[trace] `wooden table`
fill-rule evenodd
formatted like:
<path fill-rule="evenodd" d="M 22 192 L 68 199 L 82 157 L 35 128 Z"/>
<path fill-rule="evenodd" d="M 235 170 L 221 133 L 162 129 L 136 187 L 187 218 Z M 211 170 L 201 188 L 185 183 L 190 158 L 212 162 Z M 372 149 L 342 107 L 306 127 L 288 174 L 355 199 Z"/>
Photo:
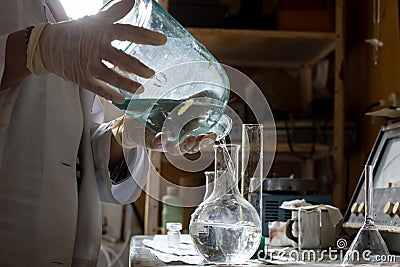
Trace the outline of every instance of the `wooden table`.
<path fill-rule="evenodd" d="M 207 264 L 205 261 L 204 264 L 198 265 L 191 265 L 180 262 L 166 263 L 162 262 L 155 256 L 151 253 L 150 249 L 143 245 L 142 240 L 147 239 L 152 239 L 154 236 L 144 236 L 133 236 L 130 243 L 130 266 L 140 267 L 159 266 L 206 266 L 208 267 L 213 265 L 211 264 Z M 266 261 L 255 260 L 251 260 L 242 265 L 244 266 L 253 267 L 260 267 L 273 264 Z M 340 261 L 335 262 L 331 261 L 324 261 L 320 263 L 311 263 L 302 266 L 340 266 Z M 400 260 L 395 263 L 389 263 L 377 265 L 370 265 L 373 266 L 391 266 L 395 265 L 400 266 Z M 283 264 L 280 266 L 292 266 L 298 264 Z M 239 266 L 238 264 L 233 266 Z M 369 266 L 367 265 L 361 265 L 364 266 Z"/>

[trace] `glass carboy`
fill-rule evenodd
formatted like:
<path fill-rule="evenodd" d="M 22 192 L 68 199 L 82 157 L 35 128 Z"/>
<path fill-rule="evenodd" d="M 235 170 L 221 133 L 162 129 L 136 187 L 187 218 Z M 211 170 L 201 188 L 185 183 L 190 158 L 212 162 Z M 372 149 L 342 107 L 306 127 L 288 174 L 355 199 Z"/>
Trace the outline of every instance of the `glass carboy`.
<path fill-rule="evenodd" d="M 238 159 L 240 146 L 231 144 L 229 145 L 215 145 L 215 173 L 214 190 L 206 200 L 200 204 L 191 216 L 189 231 L 195 247 L 199 254 L 208 262 L 218 264 L 240 264 L 250 259 L 258 248 L 261 237 L 261 222 L 256 210 L 252 205 L 241 196 L 238 187 Z"/>
<path fill-rule="evenodd" d="M 133 0 L 134 4 L 130 12 L 117 23 L 129 24 L 145 28 L 163 33 L 167 38 L 166 44 L 162 46 L 143 45 L 125 41 L 114 41 L 113 45 L 136 58 L 155 71 L 155 75 L 150 79 L 146 79 L 119 71 L 122 75 L 128 75 L 132 79 L 141 83 L 144 88 L 144 92 L 139 94 L 131 94 L 121 90 L 121 94 L 125 95 L 125 103 L 116 106 L 154 133 L 165 132 L 171 141 L 177 141 L 191 134 L 196 135 L 215 131 L 218 140 L 225 136 L 231 130 L 231 119 L 223 114 L 229 98 L 229 80 L 223 68 L 211 54 L 182 26 L 154 0 Z M 119 1 L 110 1 L 104 8 L 106 9 Z"/>

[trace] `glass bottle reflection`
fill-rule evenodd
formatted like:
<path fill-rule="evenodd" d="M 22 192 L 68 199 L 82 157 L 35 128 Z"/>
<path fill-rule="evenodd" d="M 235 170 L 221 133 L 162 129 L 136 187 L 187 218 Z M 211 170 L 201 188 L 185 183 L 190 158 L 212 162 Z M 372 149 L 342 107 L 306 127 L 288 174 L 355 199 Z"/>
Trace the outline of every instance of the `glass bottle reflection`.
<path fill-rule="evenodd" d="M 189 231 L 196 249 L 199 253 L 207 262 L 214 263 L 233 263 L 237 264 L 242 263 L 250 259 L 257 249 L 261 238 L 261 222 L 256 210 L 252 205 L 241 196 L 238 187 L 238 171 L 239 145 L 215 145 L 215 175 L 214 189 L 210 196 L 202 203 L 198 207 L 192 215 L 189 228 Z"/>

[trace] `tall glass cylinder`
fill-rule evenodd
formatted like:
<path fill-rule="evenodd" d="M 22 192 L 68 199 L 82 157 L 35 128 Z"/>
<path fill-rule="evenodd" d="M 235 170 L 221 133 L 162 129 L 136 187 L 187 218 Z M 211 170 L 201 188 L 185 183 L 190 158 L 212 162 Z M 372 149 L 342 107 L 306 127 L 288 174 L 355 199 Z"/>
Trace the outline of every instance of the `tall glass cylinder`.
<path fill-rule="evenodd" d="M 194 246 L 200 255 L 209 263 L 224 264 L 241 264 L 250 259 L 257 249 L 260 243 L 261 237 L 261 222 L 254 207 L 241 196 L 238 187 L 238 177 L 239 145 L 214 145 L 215 153 L 215 174 L 214 189 L 211 195 L 202 203 L 197 208 L 192 215 L 189 227 L 189 232 L 193 241 Z"/>
<path fill-rule="evenodd" d="M 242 196 L 252 204 L 256 208 L 261 220 L 262 218 L 262 189 L 263 167 L 263 124 L 243 124 L 242 129 L 242 155 L 241 190 Z"/>
<path fill-rule="evenodd" d="M 374 224 L 373 205 L 373 166 L 371 165 L 366 165 L 365 168 L 365 223 L 373 225 Z"/>

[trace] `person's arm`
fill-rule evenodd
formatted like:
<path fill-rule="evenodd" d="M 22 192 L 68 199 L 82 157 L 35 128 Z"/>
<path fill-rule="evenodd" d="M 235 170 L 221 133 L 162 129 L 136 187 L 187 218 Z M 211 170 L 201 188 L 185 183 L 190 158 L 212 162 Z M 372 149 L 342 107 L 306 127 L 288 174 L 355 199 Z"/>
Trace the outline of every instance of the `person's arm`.
<path fill-rule="evenodd" d="M 30 71 L 26 67 L 26 57 L 25 40 L 24 31 L 22 30 L 10 34 L 7 39 L 5 57 L 5 64 L 4 73 L 0 83 L 0 90 L 5 89 L 20 82 L 24 78 L 29 75 L 30 75 Z"/>

